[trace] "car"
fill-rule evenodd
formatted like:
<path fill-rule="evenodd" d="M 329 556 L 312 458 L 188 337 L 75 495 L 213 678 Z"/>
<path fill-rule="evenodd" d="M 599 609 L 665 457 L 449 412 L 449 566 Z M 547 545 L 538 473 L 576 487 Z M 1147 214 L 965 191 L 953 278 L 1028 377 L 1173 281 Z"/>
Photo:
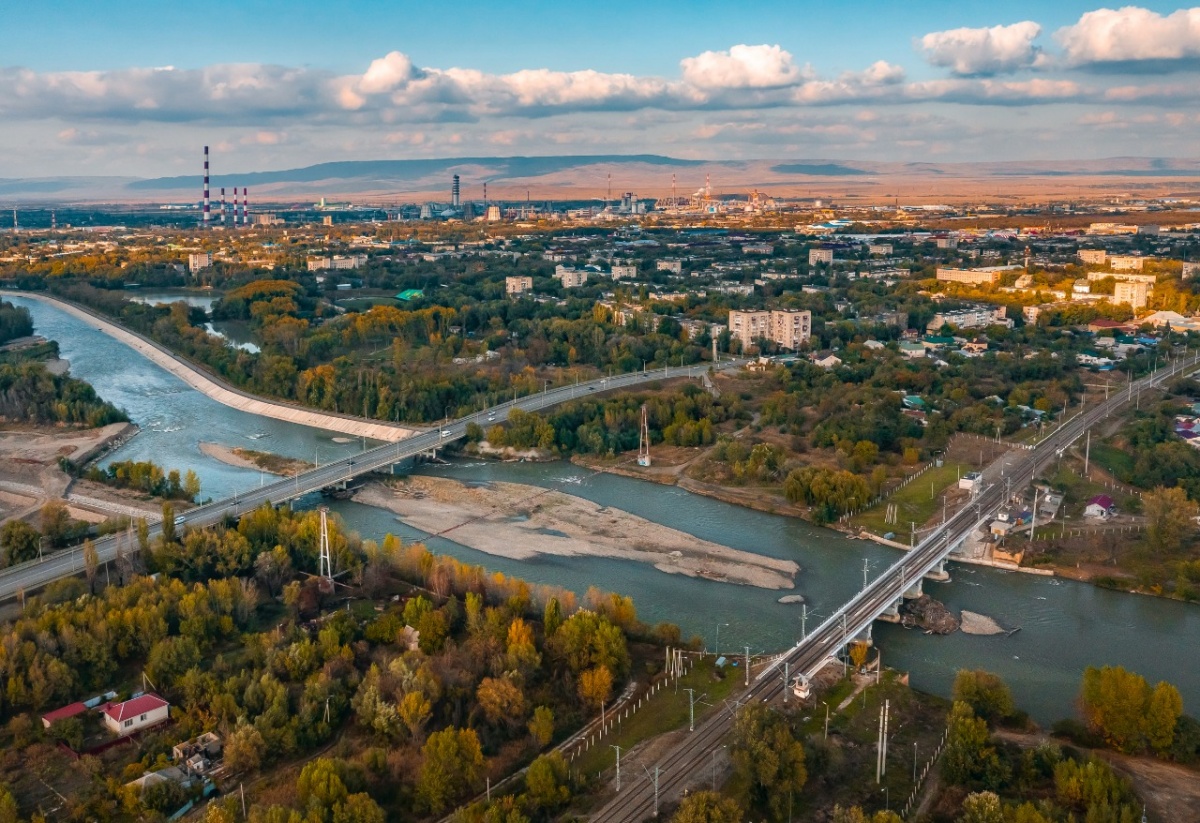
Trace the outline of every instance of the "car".
<path fill-rule="evenodd" d="M 182 515 L 174 517 L 174 525 L 177 526 L 183 525 L 185 521 L 185 517 Z"/>
<path fill-rule="evenodd" d="M 440 431 L 440 435 L 443 439 L 444 438 L 451 436 L 451 432 L 446 430 L 442 430 Z"/>
<path fill-rule="evenodd" d="M 487 417 L 488 422 L 489 421 L 494 421 L 496 417 L 495 413 L 490 413 Z"/>

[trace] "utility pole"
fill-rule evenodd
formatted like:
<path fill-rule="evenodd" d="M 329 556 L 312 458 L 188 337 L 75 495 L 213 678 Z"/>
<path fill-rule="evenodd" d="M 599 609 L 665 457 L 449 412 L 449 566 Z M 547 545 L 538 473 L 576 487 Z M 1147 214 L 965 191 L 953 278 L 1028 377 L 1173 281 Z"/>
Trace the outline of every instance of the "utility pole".
<path fill-rule="evenodd" d="M 616 790 L 619 794 L 621 790 L 620 757 L 621 750 L 619 746 L 614 745 L 610 747 L 616 750 Z"/>
<path fill-rule="evenodd" d="M 750 677 L 750 647 L 745 645 L 745 684 L 748 688 Z"/>
<path fill-rule="evenodd" d="M 863 575 L 863 591 L 867 588 L 868 584 L 869 562 L 868 558 L 864 558 Z M 915 531 L 915 522 L 913 525 Z"/>
<path fill-rule="evenodd" d="M 695 701 L 694 696 L 694 688 L 687 688 L 684 690 L 688 693 L 689 699 L 689 731 L 694 733 L 694 705 Z"/>
<path fill-rule="evenodd" d="M 789 664 L 786 660 L 784 663 L 783 684 L 783 702 L 786 707 L 788 702 L 789 682 Z"/>
<path fill-rule="evenodd" d="M 806 630 L 807 612 L 807 606 L 805 602 L 802 606 L 802 614 L 801 618 L 802 622 L 802 640 L 806 638 L 807 634 Z"/>
<path fill-rule="evenodd" d="M 1084 479 L 1087 479 L 1089 469 L 1090 453 L 1090 429 L 1088 429 L 1085 448 L 1085 462 Z"/>
<path fill-rule="evenodd" d="M 829 706 L 827 701 L 821 701 L 824 703 L 826 710 L 825 716 L 824 731 L 824 738 L 826 741 L 828 737 L 829 719 Z"/>
<path fill-rule="evenodd" d="M 657 765 L 652 776 L 643 763 L 643 769 L 646 773 L 648 778 L 651 779 L 654 787 L 654 808 L 653 817 L 657 819 L 659 811 L 659 768 Z M 715 784 L 715 771 L 714 773 L 714 786 Z"/>

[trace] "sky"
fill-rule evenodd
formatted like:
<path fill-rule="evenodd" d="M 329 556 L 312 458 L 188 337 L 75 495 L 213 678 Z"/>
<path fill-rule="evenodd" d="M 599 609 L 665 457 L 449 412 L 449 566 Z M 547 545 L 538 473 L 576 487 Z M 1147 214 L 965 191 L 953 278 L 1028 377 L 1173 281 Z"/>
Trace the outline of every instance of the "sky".
<path fill-rule="evenodd" d="M 230 172 L 282 169 L 340 160 L 479 156 L 652 153 L 692 159 L 817 159 L 934 162 L 1200 156 L 1200 8 L 1158 3 L 1107 7 L 1095 2 L 931 0 L 837 2 L 665 0 L 446 2 L 299 0 L 54 0 L 0 5 L 0 177 L 107 175 L 150 177 L 194 172 L 200 145 L 211 144 L 215 168 Z"/>

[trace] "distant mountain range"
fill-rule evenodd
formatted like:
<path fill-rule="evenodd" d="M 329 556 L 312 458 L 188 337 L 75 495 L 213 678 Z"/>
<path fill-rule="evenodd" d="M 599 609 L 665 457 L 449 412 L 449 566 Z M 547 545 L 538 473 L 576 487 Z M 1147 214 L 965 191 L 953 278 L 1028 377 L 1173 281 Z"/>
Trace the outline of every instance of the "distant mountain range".
<path fill-rule="evenodd" d="M 251 205 L 325 198 L 381 203 L 448 200 L 452 175 L 460 174 L 463 201 L 482 201 L 484 183 L 492 200 L 557 199 L 602 199 L 631 191 L 644 198 L 690 195 L 710 183 L 714 194 L 747 193 L 754 188 L 775 196 L 829 197 L 844 200 L 881 200 L 892 197 L 950 199 L 1108 194 L 1192 193 L 1200 187 L 1200 160 L 1126 157 L 1094 160 L 955 163 L 896 163 L 826 159 L 726 161 L 687 160 L 655 155 L 585 155 L 537 157 L 472 157 L 414 160 L 341 161 L 285 170 L 213 175 L 210 187 L 214 196 L 223 187 L 249 188 Z M 162 178 L 88 177 L 0 178 L 0 203 L 99 202 L 194 202 L 200 199 L 202 177 L 198 174 Z"/>

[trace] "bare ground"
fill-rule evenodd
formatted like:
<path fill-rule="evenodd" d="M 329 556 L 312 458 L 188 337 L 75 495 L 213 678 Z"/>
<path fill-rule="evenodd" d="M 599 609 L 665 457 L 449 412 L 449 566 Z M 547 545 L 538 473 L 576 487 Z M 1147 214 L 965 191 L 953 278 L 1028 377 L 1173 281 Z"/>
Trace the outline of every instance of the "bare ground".
<path fill-rule="evenodd" d="M 530 559 L 543 554 L 562 556 L 602 556 L 648 563 L 661 571 L 773 589 L 792 589 L 799 566 L 792 561 L 766 557 L 716 544 L 616 509 L 606 507 L 561 492 L 518 484 L 496 482 L 481 486 L 469 486 L 450 479 L 418 476 L 394 486 L 371 482 L 354 496 L 355 501 L 395 512 L 402 521 L 433 535 L 442 535 L 480 551 L 515 559 Z"/>

